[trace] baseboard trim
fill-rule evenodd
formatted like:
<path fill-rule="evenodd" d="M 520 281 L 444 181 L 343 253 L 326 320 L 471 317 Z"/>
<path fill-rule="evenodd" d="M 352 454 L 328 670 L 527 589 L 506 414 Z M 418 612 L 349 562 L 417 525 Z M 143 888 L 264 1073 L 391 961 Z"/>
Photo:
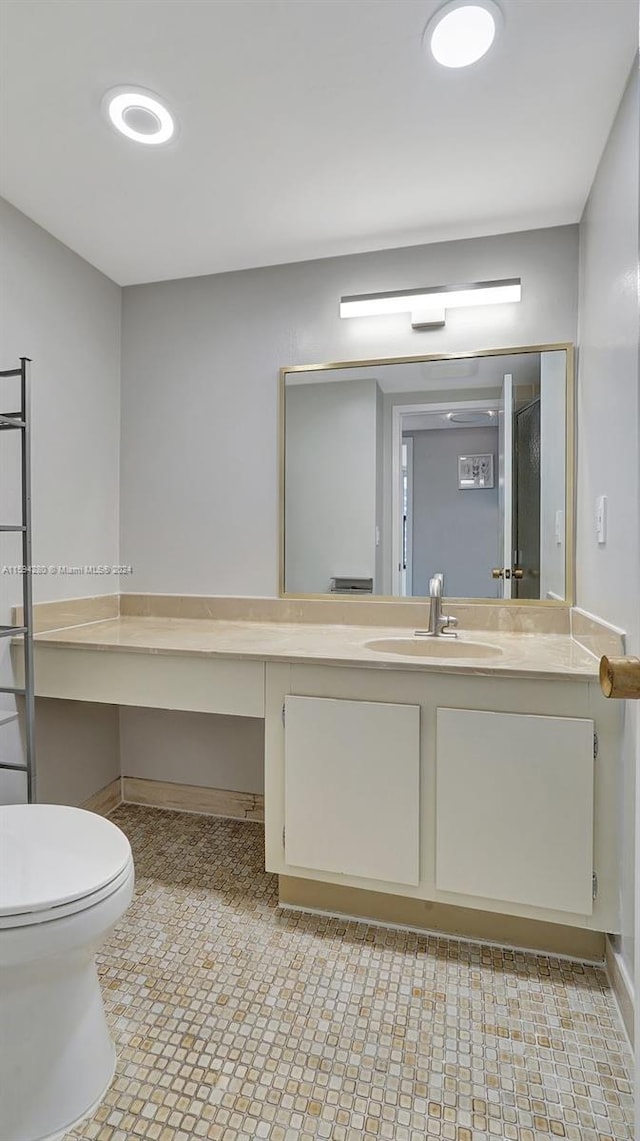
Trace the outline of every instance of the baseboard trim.
<path fill-rule="evenodd" d="M 193 813 L 234 819 L 264 822 L 264 796 L 256 794 L 124 776 L 122 780 L 122 795 L 125 803 L 129 803 Z"/>
<path fill-rule="evenodd" d="M 84 802 L 81 807 L 100 815 L 107 816 L 111 814 L 122 802 L 122 798 L 121 777 L 116 779 L 93 795 Z"/>
<path fill-rule="evenodd" d="M 611 938 L 606 937 L 606 970 L 631 1047 L 634 1048 L 635 1026 L 635 996 L 633 983 L 621 955 L 615 950 Z"/>
<path fill-rule="evenodd" d="M 442 904 L 287 876 L 279 876 L 279 901 L 281 907 L 416 931 L 424 934 L 511 948 L 591 963 L 603 964 L 605 955 L 604 935 L 590 930 Z"/>

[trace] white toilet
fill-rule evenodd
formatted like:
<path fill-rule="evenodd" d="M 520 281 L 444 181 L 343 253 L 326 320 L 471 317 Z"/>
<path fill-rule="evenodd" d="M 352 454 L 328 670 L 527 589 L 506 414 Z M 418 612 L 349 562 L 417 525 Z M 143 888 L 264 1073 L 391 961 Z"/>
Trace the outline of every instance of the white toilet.
<path fill-rule="evenodd" d="M 95 953 L 132 901 L 134 868 L 129 842 L 119 828 L 107 819 L 81 809 L 53 805 L 36 804 L 0 806 L 0 1134 L 3 1141 L 50 1141 L 63 1135 L 98 1106 L 113 1077 L 116 1053 L 107 1028 L 94 958 Z"/>

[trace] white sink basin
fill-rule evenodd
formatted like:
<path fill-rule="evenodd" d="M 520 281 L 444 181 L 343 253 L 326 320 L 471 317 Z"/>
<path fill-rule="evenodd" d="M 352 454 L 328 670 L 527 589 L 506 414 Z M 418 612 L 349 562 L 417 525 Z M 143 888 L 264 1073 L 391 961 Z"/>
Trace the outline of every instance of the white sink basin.
<path fill-rule="evenodd" d="M 465 641 L 461 639 L 408 637 L 371 640 L 365 643 L 369 649 L 383 653 L 425 658 L 460 658 L 473 659 L 499 657 L 504 652 L 498 646 L 488 643 Z"/>

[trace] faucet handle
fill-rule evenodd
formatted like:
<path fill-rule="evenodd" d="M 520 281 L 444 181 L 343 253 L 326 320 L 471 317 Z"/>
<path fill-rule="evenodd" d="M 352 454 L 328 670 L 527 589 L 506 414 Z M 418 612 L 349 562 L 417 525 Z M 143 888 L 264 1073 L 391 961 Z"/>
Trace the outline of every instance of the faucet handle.
<path fill-rule="evenodd" d="M 458 618 L 454 616 L 443 616 L 441 618 L 441 633 L 451 637 L 457 637 L 457 635 L 452 628 L 457 627 L 458 625 Z"/>
<path fill-rule="evenodd" d="M 437 574 L 429 579 L 429 593 L 430 597 L 441 597 L 443 584 L 443 574 Z"/>

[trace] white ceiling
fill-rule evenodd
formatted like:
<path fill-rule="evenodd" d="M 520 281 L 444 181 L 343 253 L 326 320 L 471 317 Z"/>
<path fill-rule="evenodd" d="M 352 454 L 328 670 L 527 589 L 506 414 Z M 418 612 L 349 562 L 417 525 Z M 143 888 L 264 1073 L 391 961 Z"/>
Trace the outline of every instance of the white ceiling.
<path fill-rule="evenodd" d="M 441 68 L 422 53 L 421 32 L 441 0 L 0 0 L 0 114 L 0 194 L 120 284 L 200 274 L 439 240 L 578 221 L 637 47 L 638 0 L 500 0 L 506 23 L 500 40 L 484 60 L 460 72 Z M 180 137 L 166 148 L 141 147 L 117 135 L 100 119 L 100 100 L 108 87 L 132 82 L 161 94 L 180 119 Z"/>
<path fill-rule="evenodd" d="M 516 384 L 534 384 L 540 378 L 540 353 L 522 353 L 491 356 L 468 357 L 428 361 L 412 361 L 376 366 L 357 366 L 346 368 L 291 371 L 286 376 L 287 387 L 332 382 L 350 381 L 364 379 L 376 381 L 383 393 L 435 392 L 478 389 L 492 397 L 500 389 L 505 373 L 512 373 Z"/>

